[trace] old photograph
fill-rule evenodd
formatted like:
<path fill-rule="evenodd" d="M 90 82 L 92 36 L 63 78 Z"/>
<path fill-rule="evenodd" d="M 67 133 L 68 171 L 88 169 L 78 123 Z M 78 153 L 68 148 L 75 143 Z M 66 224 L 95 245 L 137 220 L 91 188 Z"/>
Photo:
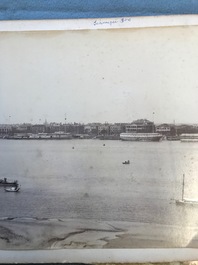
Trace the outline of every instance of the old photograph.
<path fill-rule="evenodd" d="M 61 249 L 182 248 L 198 248 L 198 130 L 198 82 L 197 78 L 198 62 L 198 26 L 171 27 L 124 29 L 0 32 L 0 209 L 0 250 L 14 250 Z"/>

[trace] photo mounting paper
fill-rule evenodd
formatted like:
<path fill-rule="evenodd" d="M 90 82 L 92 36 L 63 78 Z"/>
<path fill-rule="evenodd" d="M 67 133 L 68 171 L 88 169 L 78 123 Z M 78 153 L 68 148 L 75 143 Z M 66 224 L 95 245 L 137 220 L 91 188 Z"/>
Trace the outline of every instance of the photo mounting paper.
<path fill-rule="evenodd" d="M 195 114 L 198 110 L 198 85 L 196 76 L 198 65 L 197 60 L 198 26 L 185 27 L 133 28 L 119 29 L 43 31 L 14 31 L 0 32 L 0 71 L 1 75 L 0 98 L 0 169 L 1 173 L 0 188 L 1 207 L 0 220 L 0 250 L 90 249 L 185 248 L 198 248 L 198 181 L 196 176 L 198 164 L 198 119 Z"/>

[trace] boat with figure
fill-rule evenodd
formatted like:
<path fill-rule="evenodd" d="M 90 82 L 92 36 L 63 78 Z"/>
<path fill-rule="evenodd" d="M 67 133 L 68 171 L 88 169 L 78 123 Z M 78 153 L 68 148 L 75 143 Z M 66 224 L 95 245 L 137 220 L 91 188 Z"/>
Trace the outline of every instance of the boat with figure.
<path fill-rule="evenodd" d="M 125 165 L 130 164 L 130 161 L 129 160 L 125 161 L 121 163 Z"/>
<path fill-rule="evenodd" d="M 20 188 L 19 186 L 15 186 L 17 187 L 13 187 L 5 188 L 4 190 L 7 192 L 19 192 Z"/>
<path fill-rule="evenodd" d="M 16 180 L 12 181 L 8 181 L 7 178 L 3 178 L 5 179 L 0 179 L 0 186 L 9 186 L 14 185 L 14 186 L 18 185 L 18 181 Z"/>
<path fill-rule="evenodd" d="M 163 136 L 161 134 L 157 133 L 121 133 L 120 135 L 120 139 L 124 141 L 141 141 L 143 142 L 148 141 L 159 142 L 162 138 Z"/>

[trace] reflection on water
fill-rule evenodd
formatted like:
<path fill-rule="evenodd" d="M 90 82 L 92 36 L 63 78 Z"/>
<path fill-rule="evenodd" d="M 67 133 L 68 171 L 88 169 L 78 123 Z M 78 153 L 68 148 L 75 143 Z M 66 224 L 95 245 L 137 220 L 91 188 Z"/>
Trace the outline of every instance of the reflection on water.
<path fill-rule="evenodd" d="M 180 199 L 182 190 L 182 174 L 185 173 L 186 179 L 185 196 L 194 199 L 198 197 L 198 178 L 196 173 L 198 168 L 198 143 L 163 142 L 155 143 L 150 142 L 146 143 L 137 142 L 105 141 L 105 147 L 103 141 L 97 140 L 37 141 L 30 141 L 0 140 L 0 178 L 17 179 L 21 185 L 21 193 L 7 193 L 0 187 L 0 217 L 28 217 L 51 218 L 75 218 L 100 220 L 138 222 L 177 225 L 198 225 L 198 207 L 192 206 L 176 206 L 173 199 Z M 131 163 L 123 166 L 122 162 L 129 159 Z"/>

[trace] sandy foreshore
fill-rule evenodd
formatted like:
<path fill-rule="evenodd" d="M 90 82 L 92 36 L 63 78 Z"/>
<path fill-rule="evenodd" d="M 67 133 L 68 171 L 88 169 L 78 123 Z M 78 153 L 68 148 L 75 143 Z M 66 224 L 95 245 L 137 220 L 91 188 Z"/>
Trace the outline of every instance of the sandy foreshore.
<path fill-rule="evenodd" d="M 39 249 L 72 249 L 95 248 L 160 248 L 191 247 L 198 248 L 198 227 L 188 227 L 170 226 L 151 224 L 123 222 L 109 222 L 89 220 L 57 219 L 44 219 L 22 218 L 4 218 L 0 220 L 0 250 Z"/>

